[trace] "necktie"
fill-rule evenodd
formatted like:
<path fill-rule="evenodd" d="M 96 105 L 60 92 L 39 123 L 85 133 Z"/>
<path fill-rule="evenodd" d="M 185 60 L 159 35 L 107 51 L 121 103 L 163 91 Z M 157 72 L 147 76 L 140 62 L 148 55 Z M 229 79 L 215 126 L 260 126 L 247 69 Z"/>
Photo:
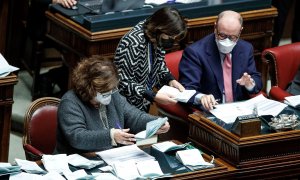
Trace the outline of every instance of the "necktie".
<path fill-rule="evenodd" d="M 228 102 L 233 102 L 233 98 L 232 85 L 232 65 L 231 61 L 230 54 L 226 54 L 225 59 L 224 57 L 223 68 L 223 73 L 224 85 L 225 97 L 225 101 Z"/>

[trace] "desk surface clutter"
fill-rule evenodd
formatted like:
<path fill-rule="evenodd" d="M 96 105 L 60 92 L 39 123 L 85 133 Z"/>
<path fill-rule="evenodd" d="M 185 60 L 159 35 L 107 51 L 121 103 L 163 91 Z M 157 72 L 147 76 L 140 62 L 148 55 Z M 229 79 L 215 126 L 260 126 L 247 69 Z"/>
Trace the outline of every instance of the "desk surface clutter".
<path fill-rule="evenodd" d="M 202 152 L 189 143 L 181 145 L 179 145 L 177 150 L 169 151 L 173 153 L 168 154 L 154 148 L 148 147 L 142 149 L 135 145 L 124 146 L 103 151 L 96 152 L 94 158 L 86 158 L 77 154 L 68 155 L 64 154 L 50 155 L 44 155 L 41 161 L 42 165 L 38 166 L 36 162 L 18 159 L 15 159 L 16 164 L 12 165 L 9 163 L 0 163 L 0 176 L 7 174 L 10 174 L 10 179 L 34 178 L 63 179 L 101 179 L 105 178 L 116 179 L 120 178 L 124 179 L 155 178 L 172 177 L 178 174 L 195 171 L 201 169 L 213 168 L 216 165 L 212 162 L 206 162 L 202 156 Z M 195 164 L 182 164 L 189 160 L 191 153 L 187 151 L 192 151 L 196 154 L 198 158 L 193 157 L 193 163 L 198 162 Z M 175 152 L 183 152 L 176 158 Z M 193 166 L 198 167 L 198 169 L 192 169 Z M 159 143 L 157 147 L 163 144 Z M 180 161 L 178 159 L 180 155 Z"/>

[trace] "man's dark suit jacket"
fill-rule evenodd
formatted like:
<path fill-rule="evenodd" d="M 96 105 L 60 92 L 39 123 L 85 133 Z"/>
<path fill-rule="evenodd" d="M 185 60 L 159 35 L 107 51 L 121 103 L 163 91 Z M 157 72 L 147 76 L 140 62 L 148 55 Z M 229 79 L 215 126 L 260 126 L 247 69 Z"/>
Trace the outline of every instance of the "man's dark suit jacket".
<path fill-rule="evenodd" d="M 189 46 L 184 50 L 182 58 L 179 67 L 179 80 L 186 89 L 193 89 L 197 91 L 195 95 L 199 93 L 209 94 L 213 94 L 216 99 L 222 99 L 222 95 L 224 87 L 222 64 L 217 46 L 215 40 L 215 34 L 211 34 L 196 42 Z M 250 94 L 258 93 L 262 88 L 262 82 L 260 73 L 256 69 L 255 62 L 253 56 L 253 48 L 251 44 L 247 42 L 242 40 L 238 40 L 237 44 L 232 51 L 232 77 L 233 95 L 234 101 L 238 101 L 248 99 Z M 248 72 L 254 80 L 256 85 L 254 89 L 249 93 L 246 88 L 236 83 L 237 79 L 241 78 L 244 72 Z M 188 101 L 193 104 L 195 96 L 194 96 Z"/>

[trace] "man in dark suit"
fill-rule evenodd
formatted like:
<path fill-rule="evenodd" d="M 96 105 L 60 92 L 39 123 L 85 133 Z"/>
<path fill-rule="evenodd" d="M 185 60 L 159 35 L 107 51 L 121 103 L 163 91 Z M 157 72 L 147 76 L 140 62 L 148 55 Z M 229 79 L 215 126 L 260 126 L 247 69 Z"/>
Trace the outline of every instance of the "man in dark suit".
<path fill-rule="evenodd" d="M 204 109 L 208 110 L 212 109 L 215 104 L 243 100 L 249 98 L 249 94 L 254 94 L 259 92 L 262 88 L 261 74 L 257 72 L 253 55 L 253 48 L 251 44 L 238 38 L 243 28 L 243 19 L 239 13 L 232 11 L 225 11 L 220 13 L 216 22 L 215 23 L 214 33 L 209 35 L 187 47 L 184 51 L 179 67 L 179 80 L 186 89 L 193 89 L 198 92 L 188 102 L 197 105 L 202 105 Z"/>

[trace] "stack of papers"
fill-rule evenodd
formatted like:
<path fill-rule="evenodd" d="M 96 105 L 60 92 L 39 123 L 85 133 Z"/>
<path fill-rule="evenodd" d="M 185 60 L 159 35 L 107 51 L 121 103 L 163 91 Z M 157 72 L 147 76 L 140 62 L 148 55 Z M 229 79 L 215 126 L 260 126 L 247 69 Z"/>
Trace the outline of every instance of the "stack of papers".
<path fill-rule="evenodd" d="M 128 179 L 147 178 L 152 178 L 160 176 L 164 175 L 160 167 L 158 162 L 154 160 L 149 160 L 137 162 L 137 163 L 133 161 L 129 160 L 127 161 L 121 162 L 113 164 L 114 173 L 120 178 L 123 179 Z"/>
<path fill-rule="evenodd" d="M 55 155 L 43 155 L 42 157 L 42 161 L 45 168 L 48 172 L 55 172 L 61 174 L 63 174 L 65 172 L 71 172 L 68 165 L 68 158 L 66 154 L 59 154 Z"/>
<path fill-rule="evenodd" d="M 20 166 L 22 170 L 23 170 L 28 173 L 37 174 L 46 174 L 47 172 L 42 169 L 42 168 L 38 166 L 36 162 L 33 161 L 23 160 L 16 158 L 15 160 L 16 164 Z"/>
<path fill-rule="evenodd" d="M 138 141 L 140 139 L 144 139 L 152 137 L 157 131 L 160 127 L 166 123 L 168 119 L 167 117 L 163 118 L 159 118 L 155 120 L 148 122 L 146 126 L 146 130 L 140 132 L 135 135 L 135 137 Z"/>
<path fill-rule="evenodd" d="M 183 149 L 188 145 L 189 145 L 189 143 L 181 144 L 180 145 L 173 143 L 175 142 L 169 141 L 164 141 L 166 142 L 157 143 L 152 145 L 152 147 L 156 149 L 161 152 L 167 152 L 176 150 Z"/>
<path fill-rule="evenodd" d="M 173 97 L 173 99 L 178 101 L 186 103 L 196 92 L 196 90 L 185 90 L 182 92 L 181 92 L 176 88 L 169 86 L 165 85 L 157 92 L 160 93 L 167 94 Z"/>
<path fill-rule="evenodd" d="M 20 166 L 13 166 L 9 163 L 4 163 L 0 162 L 0 176 L 2 175 L 13 174 L 20 173 L 21 171 Z"/>
<path fill-rule="evenodd" d="M 294 95 L 296 96 L 291 96 L 285 97 L 284 103 L 291 106 L 295 108 L 300 108 L 300 95 Z"/>
<path fill-rule="evenodd" d="M 99 161 L 94 160 L 90 160 L 78 154 L 73 154 L 68 156 L 68 163 L 73 166 L 86 169 L 90 169 L 95 167 L 104 163 L 104 161 L 98 160 Z"/>
<path fill-rule="evenodd" d="M 1 53 L 0 54 L 0 77 L 4 77 L 11 73 L 12 72 L 18 70 L 19 68 L 9 65 L 5 58 L 3 57 Z"/>
<path fill-rule="evenodd" d="M 190 166 L 209 166 L 213 167 L 214 165 L 211 163 L 206 162 L 203 158 L 199 150 L 197 149 L 187 149 L 189 150 L 185 150 L 177 151 L 176 153 L 176 157 L 183 165 Z"/>

